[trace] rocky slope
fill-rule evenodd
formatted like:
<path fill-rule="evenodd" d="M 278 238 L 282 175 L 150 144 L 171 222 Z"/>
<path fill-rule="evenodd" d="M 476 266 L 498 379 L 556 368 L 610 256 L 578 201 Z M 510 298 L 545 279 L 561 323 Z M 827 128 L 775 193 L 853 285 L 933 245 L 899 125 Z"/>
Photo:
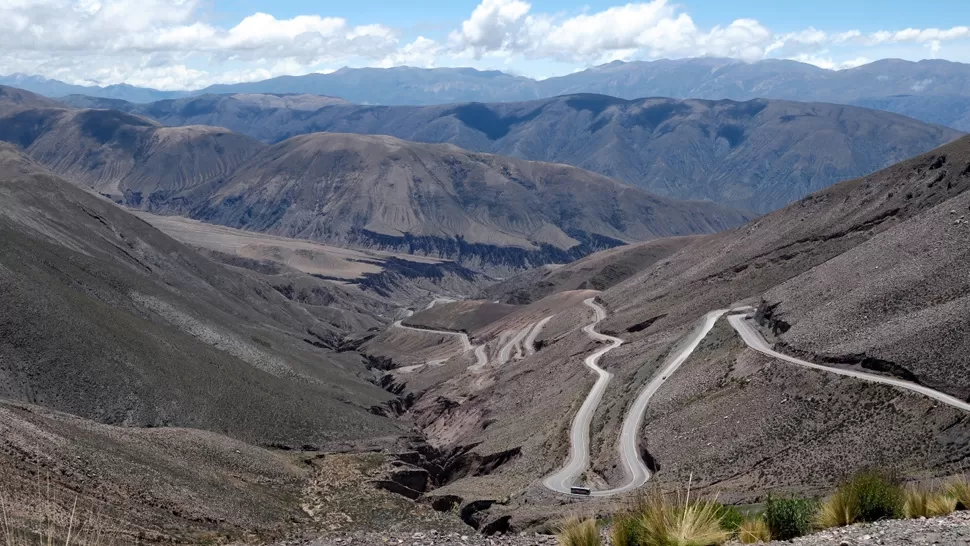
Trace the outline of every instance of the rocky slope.
<path fill-rule="evenodd" d="M 4 86 L 0 85 L 0 117 L 20 110 L 36 108 L 54 108 L 63 107 L 62 104 L 46 97 L 17 88 Z"/>
<path fill-rule="evenodd" d="M 389 395 L 365 380 L 368 373 L 360 356 L 333 351 L 346 333 L 313 316 L 264 281 L 210 261 L 117 206 L 61 180 L 5 143 L 0 146 L 0 379 L 0 397 L 32 403 L 104 423 L 131 426 L 179 426 L 217 431 L 253 444 L 338 446 L 373 440 L 401 432 L 396 425 L 369 413 L 369 407 L 387 400 Z"/>
<path fill-rule="evenodd" d="M 662 255 L 646 255 L 638 271 L 598 292 L 555 292 L 575 286 L 555 278 L 551 294 L 470 333 L 473 344 L 484 344 L 491 363 L 477 372 L 469 352 L 437 366 L 391 372 L 396 385 L 411 398 L 407 415 L 443 453 L 463 453 L 464 466 L 429 494 L 434 498 L 454 496 L 473 506 L 490 506 L 478 519 L 485 526 L 504 521 L 515 530 L 528 529 L 550 515 L 570 511 L 541 485 L 541 480 L 559 465 L 568 451 L 566 430 L 593 380 L 582 360 L 597 346 L 579 329 L 591 319 L 584 306 L 551 305 L 597 295 L 610 314 L 598 328 L 625 341 L 599 363 L 614 376 L 591 423 L 591 467 L 584 480 L 602 489 L 625 479 L 616 457 L 617 435 L 630 402 L 707 312 L 747 303 L 758 307 L 763 331 L 782 350 L 816 362 L 899 376 L 966 399 L 970 394 L 963 333 L 968 326 L 966 236 L 970 209 L 970 137 L 868 176 L 838 184 L 732 231 L 696 237 Z M 873 466 L 893 469 L 902 479 L 933 479 L 953 473 L 970 460 L 970 422 L 962 411 L 895 388 L 790 365 L 749 350 L 723 320 L 649 402 L 642 429 L 641 454 L 656 472 L 647 488 L 678 489 L 691 479 L 695 490 L 717 492 L 725 502 L 757 502 L 767 493 L 819 495 L 831 490 L 847 473 Z M 494 355 L 519 333 L 550 314 L 552 318 L 537 339 L 538 351 L 500 364 Z M 621 265 L 631 254 L 615 251 L 587 257 L 593 279 L 613 261 Z M 533 287 L 514 285 L 514 291 L 541 294 L 547 289 L 541 276 Z M 601 511 L 615 510 L 614 500 L 590 501 Z M 581 262 L 567 267 L 584 271 Z"/>
<path fill-rule="evenodd" d="M 0 139 L 20 146 L 33 158 L 68 180 L 91 188 L 114 199 L 137 206 L 151 194 L 155 200 L 226 174 L 261 149 L 263 145 L 255 140 L 220 128 L 203 126 L 165 127 L 145 118 L 110 110 L 76 110 L 60 108 L 25 109 L 5 116 L 0 122 Z"/>
<path fill-rule="evenodd" d="M 571 290 L 604 290 L 617 284 L 691 243 L 695 237 L 667 237 L 647 242 L 627 245 L 598 252 L 568 264 L 552 264 L 531 269 L 490 285 L 479 293 L 479 298 L 489 301 L 496 300 L 512 304 L 528 304 L 541 299 L 551 294 Z"/>
<path fill-rule="evenodd" d="M 236 98 L 207 96 L 170 103 L 142 105 L 129 104 L 127 110 L 172 125 L 199 123 L 223 126 L 271 143 L 294 135 L 318 131 L 391 135 L 412 141 L 450 143 L 466 149 L 526 159 L 575 165 L 638 186 L 654 193 L 682 199 L 704 199 L 765 213 L 843 179 L 863 175 L 949 142 L 961 133 L 885 112 L 855 107 L 758 99 L 747 102 L 661 99 L 657 98 L 625 100 L 602 95 L 574 95 L 517 103 L 473 103 L 418 107 L 390 107 L 339 105 L 312 110 L 270 108 L 237 112 L 232 106 Z"/>

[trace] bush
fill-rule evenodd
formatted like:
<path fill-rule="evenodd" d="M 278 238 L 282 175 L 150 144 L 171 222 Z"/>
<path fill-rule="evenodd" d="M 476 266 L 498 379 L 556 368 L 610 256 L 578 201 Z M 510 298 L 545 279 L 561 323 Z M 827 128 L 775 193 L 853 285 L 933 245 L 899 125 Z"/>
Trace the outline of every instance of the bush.
<path fill-rule="evenodd" d="M 764 542 L 769 542 L 772 538 L 770 530 L 763 517 L 759 517 L 748 519 L 741 522 L 739 526 L 737 536 L 739 541 L 743 544 L 754 544 Z"/>
<path fill-rule="evenodd" d="M 794 498 L 780 499 L 769 497 L 766 503 L 764 518 L 772 537 L 779 540 L 788 540 L 811 533 L 813 521 L 817 507 L 817 503 L 811 500 Z"/>
<path fill-rule="evenodd" d="M 918 486 L 912 486 L 907 488 L 904 494 L 903 513 L 906 518 L 935 517 L 947 515 L 953 512 L 957 505 L 957 499 L 944 492 Z"/>
<path fill-rule="evenodd" d="M 722 528 L 734 534 L 736 534 L 744 519 L 744 517 L 736 507 L 717 504 L 717 509 Z"/>
<path fill-rule="evenodd" d="M 610 532 L 611 542 L 613 546 L 639 546 L 638 538 L 640 527 L 638 517 L 633 513 L 625 513 L 615 517 Z"/>
<path fill-rule="evenodd" d="M 970 510 L 970 479 L 965 475 L 961 475 L 953 478 L 947 483 L 946 490 L 949 495 L 956 499 L 957 503 L 956 508 L 960 510 Z"/>
<path fill-rule="evenodd" d="M 689 491 L 685 498 L 672 502 L 663 496 L 657 496 L 648 503 L 640 515 L 638 541 L 639 546 L 714 546 L 722 544 L 731 537 L 731 533 L 723 529 L 720 516 L 720 503 L 702 500 L 690 501 Z"/>
<path fill-rule="evenodd" d="M 855 500 L 858 504 L 858 522 L 872 522 L 884 519 L 893 519 L 902 516 L 903 500 L 903 490 L 896 480 L 882 473 L 870 471 L 859 473 L 839 489 L 847 488 L 847 493 L 855 496 Z"/>
<path fill-rule="evenodd" d="M 833 495 L 822 505 L 817 520 L 819 526 L 825 528 L 849 525 L 855 523 L 900 518 L 903 514 L 904 492 L 896 480 L 883 473 L 872 471 L 865 471 L 855 475 L 841 484 Z"/>
<path fill-rule="evenodd" d="M 600 546 L 601 539 L 596 520 L 591 518 L 581 519 L 577 517 L 573 517 L 568 519 L 557 526 L 556 536 L 560 546 Z"/>

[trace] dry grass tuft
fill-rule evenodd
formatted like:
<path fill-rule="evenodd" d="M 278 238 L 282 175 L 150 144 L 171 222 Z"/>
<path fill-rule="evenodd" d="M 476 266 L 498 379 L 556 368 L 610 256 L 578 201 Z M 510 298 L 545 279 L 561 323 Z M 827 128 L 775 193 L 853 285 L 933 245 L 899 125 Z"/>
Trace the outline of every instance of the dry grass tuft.
<path fill-rule="evenodd" d="M 656 496 L 648 505 L 640 517 L 641 530 L 639 543 L 643 546 L 714 546 L 722 544 L 731 537 L 731 532 L 724 529 L 721 524 L 720 507 L 719 503 L 702 500 L 691 500 L 689 490 L 685 497 L 672 502 L 662 495 Z"/>
<path fill-rule="evenodd" d="M 816 525 L 820 528 L 825 529 L 850 525 L 858 520 L 860 513 L 858 499 L 850 492 L 843 489 L 839 489 L 819 507 L 819 511 L 816 517 Z"/>
<path fill-rule="evenodd" d="M 956 498 L 943 491 L 936 490 L 921 486 L 909 486 L 904 493 L 904 505 L 903 514 L 905 518 L 936 517 L 947 515 L 955 511 L 958 503 Z"/>
<path fill-rule="evenodd" d="M 560 546 L 601 546 L 601 539 L 596 520 L 592 518 L 587 518 L 583 519 L 576 517 L 571 517 L 557 526 L 556 536 Z"/>
<path fill-rule="evenodd" d="M 964 510 L 970 510 L 970 478 L 965 474 L 953 477 L 946 483 L 946 492 L 957 501 L 957 509 Z"/>
<path fill-rule="evenodd" d="M 48 482 L 46 493 L 38 486 L 39 506 L 42 507 L 44 524 L 40 527 L 35 529 L 17 526 L 14 522 L 12 501 L 0 492 L 0 546 L 111 546 L 116 543 L 106 531 L 105 523 L 99 515 L 92 515 L 84 519 L 78 505 L 79 496 L 75 495 L 69 511 L 63 512 L 53 500 Z"/>
<path fill-rule="evenodd" d="M 762 517 L 747 519 L 742 522 L 738 530 L 737 538 L 743 544 L 753 544 L 770 542 L 772 537 L 768 525 Z"/>

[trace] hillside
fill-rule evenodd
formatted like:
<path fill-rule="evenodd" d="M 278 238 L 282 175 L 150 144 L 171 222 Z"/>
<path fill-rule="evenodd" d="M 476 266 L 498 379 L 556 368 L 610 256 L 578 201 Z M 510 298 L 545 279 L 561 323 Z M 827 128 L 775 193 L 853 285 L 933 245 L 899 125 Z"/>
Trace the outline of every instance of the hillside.
<path fill-rule="evenodd" d="M 496 300 L 513 304 L 529 304 L 552 294 L 572 290 L 603 290 L 618 284 L 691 243 L 697 237 L 667 237 L 641 243 L 636 243 L 598 252 L 568 264 L 552 264 L 528 270 L 489 286 L 479 294 L 479 298 L 490 301 Z"/>
<path fill-rule="evenodd" d="M 118 207 L 60 179 L 7 144 L 0 145 L 0 300 L 0 398 L 37 404 L 102 423 L 129 426 L 178 426 L 216 431 L 256 445 L 325 446 L 370 441 L 400 432 L 396 425 L 368 413 L 368 408 L 387 399 L 388 394 L 364 380 L 365 364 L 355 353 L 339 353 L 320 347 L 345 335 L 284 297 L 268 283 L 210 261 Z"/>
<path fill-rule="evenodd" d="M 748 217 L 743 212 L 705 202 L 686 202 L 658 197 L 580 169 L 470 153 L 453 146 L 420 144 L 384 137 L 325 134 L 304 135 L 270 146 L 224 129 L 207 126 L 164 127 L 143 117 L 112 110 L 41 109 L 22 110 L 0 119 L 0 138 L 23 147 L 30 156 L 62 176 L 128 206 L 157 213 L 185 215 L 206 222 L 325 243 L 423 255 L 451 260 L 480 271 L 500 273 L 550 262 L 567 262 L 606 247 L 664 236 L 707 233 L 734 226 Z"/>
<path fill-rule="evenodd" d="M 464 452 L 449 480 L 431 496 L 457 496 L 468 502 L 515 498 L 476 517 L 483 526 L 503 521 L 515 528 L 527 528 L 545 513 L 569 513 L 542 483 L 570 454 L 568 430 L 595 377 L 582 360 L 604 346 L 582 329 L 593 313 L 576 301 L 596 296 L 608 313 L 596 330 L 624 341 L 598 362 L 612 376 L 589 423 L 590 466 L 581 479 L 602 491 L 629 478 L 617 459 L 618 434 L 633 400 L 651 378 L 659 378 L 674 351 L 685 345 L 707 312 L 754 304 L 762 333 L 782 352 L 825 365 L 904 379 L 967 400 L 970 396 L 964 332 L 968 326 L 966 232 L 970 224 L 970 136 L 868 176 L 837 184 L 734 230 L 690 238 L 659 253 L 662 240 L 596 254 L 570 265 L 515 277 L 485 293 L 489 297 L 525 295 L 528 304 L 468 333 L 473 346 L 482 346 L 489 363 L 478 367 L 469 351 L 429 352 L 441 342 L 427 333 L 390 328 L 371 345 L 386 358 L 407 365 L 390 373 L 388 382 L 412 398 L 408 417 L 442 453 Z M 670 490 L 690 481 L 699 492 L 717 492 L 725 502 L 760 502 L 766 493 L 816 495 L 831 489 L 845 474 L 870 467 L 890 468 L 905 480 L 927 480 L 948 474 L 970 459 L 970 425 L 964 412 L 922 395 L 821 370 L 808 369 L 752 351 L 722 317 L 677 371 L 666 377 L 646 407 L 638 448 L 654 474 L 647 487 Z M 531 353 L 514 348 L 547 317 Z M 624 272 L 633 259 L 637 270 L 616 282 L 603 276 L 613 267 Z M 574 291 L 589 279 L 602 279 L 602 291 Z M 405 345 L 422 359 L 415 363 L 388 347 Z M 590 501 L 608 512 L 621 502 L 607 498 Z M 448 306 L 436 306 L 420 315 L 448 316 Z"/>
<path fill-rule="evenodd" d="M 545 263 L 570 261 L 602 248 L 665 236 L 712 232 L 736 225 L 746 217 L 741 213 L 709 203 L 678 201 L 659 197 L 576 168 L 471 153 L 449 145 L 418 144 L 389 137 L 321 133 L 288 139 L 253 157 L 223 181 L 178 195 L 158 206 L 159 211 L 186 214 L 203 221 L 285 236 L 331 243 L 455 259 L 465 266 L 481 270 L 508 271 Z"/>
<path fill-rule="evenodd" d="M 39 108 L 53 108 L 62 107 L 63 105 L 49 98 L 17 88 L 4 86 L 0 85 L 0 116 L 4 116 L 11 113 L 26 109 Z"/>
<path fill-rule="evenodd" d="M 518 103 L 473 103 L 418 107 L 389 107 L 336 105 L 311 111 L 271 108 L 234 114 L 232 97 L 203 97 L 178 101 L 179 109 L 169 108 L 170 104 L 128 105 L 128 111 L 151 117 L 167 125 L 200 123 L 224 126 L 267 142 L 275 142 L 294 135 L 318 131 L 390 135 L 412 141 L 455 144 L 461 148 L 530 160 L 569 164 L 630 183 L 653 193 L 681 199 L 703 199 L 758 212 L 768 212 L 841 180 L 867 174 L 955 139 L 961 133 L 885 112 L 855 107 L 758 99 L 749 102 L 659 99 L 623 100 L 601 95 L 573 95 Z"/>
<path fill-rule="evenodd" d="M 41 108 L 18 111 L 0 119 L 0 139 L 20 146 L 33 158 L 68 180 L 91 188 L 116 200 L 139 206 L 143 198 L 158 198 L 224 175 L 263 148 L 262 144 L 248 137 L 219 128 L 202 126 L 166 127 L 142 117 L 110 110 L 82 110 Z"/>

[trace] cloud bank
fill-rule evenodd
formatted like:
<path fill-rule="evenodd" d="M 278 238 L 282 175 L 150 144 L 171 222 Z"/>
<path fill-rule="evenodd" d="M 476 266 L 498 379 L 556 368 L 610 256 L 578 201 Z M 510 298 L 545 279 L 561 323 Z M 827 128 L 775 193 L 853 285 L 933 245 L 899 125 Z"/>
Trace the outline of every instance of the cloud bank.
<path fill-rule="evenodd" d="M 684 6 L 660 0 L 622 4 L 604 10 L 565 14 L 536 12 L 525 0 L 483 0 L 454 29 L 438 37 L 410 36 L 387 21 L 353 26 L 345 19 L 312 13 L 281 20 L 268 13 L 253 13 L 232 26 L 217 26 L 206 21 L 201 0 L 5 0 L 0 6 L 0 74 L 22 73 L 37 74 L 73 83 L 104 84 L 122 83 L 165 89 L 196 89 L 215 83 L 231 83 L 332 70 L 341 66 L 440 66 L 515 67 L 517 63 L 556 63 L 573 69 L 616 60 L 719 56 L 751 61 L 772 57 L 794 59 L 831 69 L 851 68 L 869 61 L 867 52 L 890 46 L 917 47 L 925 56 L 936 57 L 947 44 L 970 42 L 970 29 L 966 26 L 862 32 L 850 29 L 832 32 L 811 28 L 779 35 L 754 19 L 739 19 L 709 28 L 699 28 Z"/>

